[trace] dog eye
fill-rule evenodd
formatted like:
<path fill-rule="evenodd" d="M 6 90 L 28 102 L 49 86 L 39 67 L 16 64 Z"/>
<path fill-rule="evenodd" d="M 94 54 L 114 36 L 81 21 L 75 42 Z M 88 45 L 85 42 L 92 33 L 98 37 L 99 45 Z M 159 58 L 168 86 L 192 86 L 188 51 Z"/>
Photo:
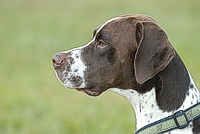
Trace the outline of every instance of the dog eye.
<path fill-rule="evenodd" d="M 103 41 L 99 41 L 97 44 L 97 47 L 102 48 L 106 47 L 107 45 L 108 44 L 101 42 Z"/>

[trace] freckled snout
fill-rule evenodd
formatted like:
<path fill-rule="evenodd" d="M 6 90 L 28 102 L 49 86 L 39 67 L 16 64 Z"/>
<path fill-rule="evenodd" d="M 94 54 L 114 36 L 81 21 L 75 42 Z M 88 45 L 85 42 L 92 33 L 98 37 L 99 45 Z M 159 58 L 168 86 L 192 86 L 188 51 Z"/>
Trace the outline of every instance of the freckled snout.
<path fill-rule="evenodd" d="M 63 65 L 66 63 L 67 59 L 67 53 L 57 53 L 53 55 L 52 60 L 54 68 L 54 69 L 58 69 Z"/>
<path fill-rule="evenodd" d="M 83 88 L 85 87 L 84 78 L 84 71 L 86 67 L 85 66 L 81 58 L 81 51 L 78 49 L 74 50 L 61 52 L 54 54 L 52 58 L 52 62 L 56 75 L 58 78 L 62 83 L 65 87 L 70 88 Z"/>

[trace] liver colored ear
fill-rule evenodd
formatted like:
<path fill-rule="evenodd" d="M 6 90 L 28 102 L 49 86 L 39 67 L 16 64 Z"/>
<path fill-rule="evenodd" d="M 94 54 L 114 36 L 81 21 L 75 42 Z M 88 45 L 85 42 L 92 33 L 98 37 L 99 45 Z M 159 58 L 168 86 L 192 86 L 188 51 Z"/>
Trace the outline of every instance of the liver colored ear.
<path fill-rule="evenodd" d="M 148 80 L 152 78 L 159 72 L 163 70 L 170 62 L 174 57 L 176 55 L 175 51 L 169 42 L 166 34 L 156 23 L 152 22 L 138 22 L 136 25 L 136 35 L 135 33 L 138 48 L 137 49 L 135 56 L 134 63 L 134 68 L 136 80 L 139 84 L 142 84 Z"/>

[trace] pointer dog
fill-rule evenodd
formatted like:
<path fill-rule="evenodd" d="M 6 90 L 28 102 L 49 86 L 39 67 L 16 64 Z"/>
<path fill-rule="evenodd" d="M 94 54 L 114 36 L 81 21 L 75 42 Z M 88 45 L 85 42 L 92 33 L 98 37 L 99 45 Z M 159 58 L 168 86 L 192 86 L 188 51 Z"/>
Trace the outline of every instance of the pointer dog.
<path fill-rule="evenodd" d="M 200 102 L 200 96 L 199 91 L 195 85 L 193 80 L 181 59 L 169 41 L 167 35 L 160 27 L 155 20 L 148 16 L 139 14 L 127 15 L 116 17 L 105 22 L 94 30 L 93 37 L 91 41 L 85 46 L 62 52 L 55 54 L 52 59 L 55 72 L 58 78 L 65 87 L 75 89 L 86 93 L 91 96 L 97 96 L 107 90 L 115 92 L 127 98 L 135 110 L 137 121 L 137 130 L 151 123 L 164 118 L 173 114 L 180 110 L 184 110 Z M 196 133 L 194 134 L 200 133 L 200 119 L 198 118 L 188 123 L 186 127 L 169 131 L 168 133 L 173 134 L 188 133 L 186 134 Z"/>

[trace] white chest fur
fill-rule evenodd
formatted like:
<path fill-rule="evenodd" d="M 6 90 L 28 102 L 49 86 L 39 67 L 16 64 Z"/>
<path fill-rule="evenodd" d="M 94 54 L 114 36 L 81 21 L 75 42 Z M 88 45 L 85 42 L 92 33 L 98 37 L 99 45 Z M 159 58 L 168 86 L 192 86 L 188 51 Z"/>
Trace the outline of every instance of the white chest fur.
<path fill-rule="evenodd" d="M 161 119 L 171 115 L 175 112 L 180 110 L 184 110 L 199 102 L 200 98 L 199 92 L 194 83 L 191 77 L 190 79 L 191 83 L 189 84 L 193 86 L 188 87 L 189 89 L 186 95 L 186 97 L 182 105 L 178 110 L 169 112 L 165 112 L 160 109 L 157 104 L 156 99 L 156 95 L 155 88 L 152 88 L 152 90 L 146 93 L 142 94 L 141 94 L 136 91 L 132 89 L 122 90 L 124 89 L 110 88 L 109 90 L 117 93 L 123 96 L 128 99 L 135 111 L 137 120 L 137 129 L 139 129 L 153 122 Z M 190 124 L 187 128 L 183 129 L 181 129 L 173 130 L 170 134 L 178 133 L 177 134 L 181 133 L 182 134 L 186 133 L 188 134 L 192 133 L 192 128 L 193 126 L 191 122 Z"/>

